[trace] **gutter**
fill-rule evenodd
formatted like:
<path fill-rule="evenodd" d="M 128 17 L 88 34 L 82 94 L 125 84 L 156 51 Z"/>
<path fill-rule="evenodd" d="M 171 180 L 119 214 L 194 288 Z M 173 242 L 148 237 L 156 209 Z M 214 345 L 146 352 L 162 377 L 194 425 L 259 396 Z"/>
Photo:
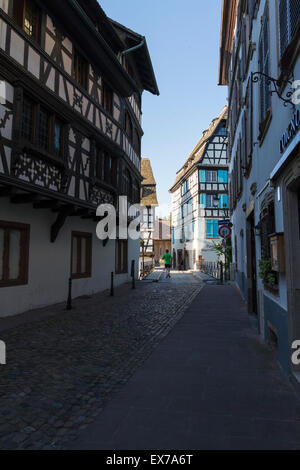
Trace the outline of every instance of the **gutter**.
<path fill-rule="evenodd" d="M 134 91 L 138 91 L 137 85 L 135 83 L 120 64 L 114 54 L 111 50 L 107 43 L 95 28 L 95 27 L 91 20 L 90 20 L 76 0 L 68 0 L 69 2 L 79 15 L 83 21 L 89 29 L 97 38 L 103 46 L 108 56 L 116 63 L 120 70 L 119 70 L 122 75 L 131 86 Z"/>
<path fill-rule="evenodd" d="M 122 65 L 122 60 L 124 56 L 139 49 L 144 46 L 146 42 L 145 37 L 143 37 L 142 42 L 139 44 L 126 50 L 122 51 L 119 57 L 119 61 Z"/>

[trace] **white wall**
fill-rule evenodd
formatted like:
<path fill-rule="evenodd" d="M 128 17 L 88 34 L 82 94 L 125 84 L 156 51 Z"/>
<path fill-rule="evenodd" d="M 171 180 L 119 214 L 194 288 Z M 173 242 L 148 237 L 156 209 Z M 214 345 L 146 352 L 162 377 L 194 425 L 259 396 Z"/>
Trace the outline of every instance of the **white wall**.
<path fill-rule="evenodd" d="M 60 302 L 66 301 L 68 292 L 68 280 L 70 276 L 71 250 L 71 234 L 72 230 L 92 233 L 92 277 L 73 280 L 73 298 L 83 295 L 89 295 L 110 288 L 110 273 L 115 271 L 115 241 L 110 240 L 105 247 L 96 236 L 96 222 L 84 220 L 79 217 L 69 217 L 61 230 L 55 243 L 50 243 L 50 229 L 57 216 L 49 210 L 35 210 L 29 205 L 11 205 L 7 199 L 0 199 L 0 220 L 30 224 L 29 285 L 0 288 L 0 317 L 14 315 L 32 309 Z M 120 285 L 130 279 L 131 260 L 136 259 L 136 277 L 138 273 L 139 240 L 135 241 L 129 240 L 128 255 L 128 274 L 115 275 L 115 286 Z"/>

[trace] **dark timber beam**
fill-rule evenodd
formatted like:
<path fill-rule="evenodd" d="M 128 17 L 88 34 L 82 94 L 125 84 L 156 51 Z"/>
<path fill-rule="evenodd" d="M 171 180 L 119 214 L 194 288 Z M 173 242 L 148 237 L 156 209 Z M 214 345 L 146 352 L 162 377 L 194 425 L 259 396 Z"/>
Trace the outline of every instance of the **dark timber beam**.
<path fill-rule="evenodd" d="M 10 196 L 15 193 L 15 188 L 14 188 L 10 186 L 3 186 L 5 187 L 0 187 L 0 197 L 6 197 Z"/>
<path fill-rule="evenodd" d="M 81 216 L 82 219 L 94 219 L 95 215 L 95 211 L 90 211 L 90 209 L 87 213 Z"/>
<path fill-rule="evenodd" d="M 11 203 L 16 204 L 26 204 L 31 203 L 39 199 L 40 197 L 39 195 L 30 193 L 24 193 L 22 194 L 17 194 L 11 197 Z"/>
<path fill-rule="evenodd" d="M 51 235 L 50 237 L 51 243 L 54 243 L 56 240 L 60 231 L 64 224 L 67 218 L 74 210 L 74 206 L 63 206 L 58 213 L 56 220 L 52 226 L 51 227 Z"/>
<path fill-rule="evenodd" d="M 88 209 L 84 209 L 80 208 L 82 209 L 75 209 L 73 213 L 69 215 L 73 216 L 71 217 L 80 216 L 78 217 L 84 216 L 88 213 Z"/>
<path fill-rule="evenodd" d="M 42 201 L 34 202 L 33 207 L 33 208 L 38 209 L 53 209 L 57 208 L 58 204 L 58 202 L 54 200 L 40 200 Z"/>

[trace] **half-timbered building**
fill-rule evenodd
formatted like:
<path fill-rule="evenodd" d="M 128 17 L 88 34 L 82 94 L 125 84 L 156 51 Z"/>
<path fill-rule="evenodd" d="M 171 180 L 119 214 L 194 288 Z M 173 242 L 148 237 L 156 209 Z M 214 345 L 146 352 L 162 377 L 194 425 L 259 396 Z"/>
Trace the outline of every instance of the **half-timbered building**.
<path fill-rule="evenodd" d="M 226 106 L 218 117 L 214 119 L 208 129 L 204 131 L 201 139 L 186 161 L 183 167 L 178 171 L 175 183 L 170 191 L 172 196 L 172 245 L 174 266 L 183 269 L 197 269 L 199 261 L 206 262 L 217 262 L 217 255 L 213 248 L 213 241 L 219 242 L 219 228 L 218 221 L 226 218 L 228 214 L 228 171 L 227 148 L 227 133 L 226 129 L 227 115 L 227 108 Z"/>
<path fill-rule="evenodd" d="M 154 243 L 156 208 L 158 204 L 156 188 L 156 182 L 154 177 L 150 159 L 146 158 L 142 158 L 141 163 L 141 173 L 142 177 L 141 190 L 141 204 L 142 208 L 141 221 L 141 230 L 140 263 L 140 269 L 141 275 L 145 270 L 145 268 L 154 267 Z"/>
<path fill-rule="evenodd" d="M 144 90 L 159 94 L 145 38 L 109 19 L 96 0 L 0 0 L 0 316 L 11 315 L 36 307 L 62 301 L 66 298 L 69 278 L 73 279 L 73 297 L 103 290 L 109 286 L 111 272 L 115 272 L 115 284 L 125 282 L 130 274 L 129 263 L 134 259 L 138 268 L 139 241 L 119 240 L 100 241 L 96 236 L 96 208 L 103 203 L 111 203 L 118 209 L 118 196 L 127 195 L 129 204 L 140 202 L 141 171 L 141 97 Z"/>

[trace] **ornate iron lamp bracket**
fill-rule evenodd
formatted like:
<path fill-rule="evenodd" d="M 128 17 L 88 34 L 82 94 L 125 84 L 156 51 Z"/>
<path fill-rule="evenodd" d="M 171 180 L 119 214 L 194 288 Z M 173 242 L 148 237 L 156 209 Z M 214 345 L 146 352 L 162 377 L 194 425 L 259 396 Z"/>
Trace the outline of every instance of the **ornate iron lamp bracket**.
<path fill-rule="evenodd" d="M 252 72 L 251 75 L 251 80 L 253 83 L 257 83 L 262 80 L 266 79 L 267 83 L 267 85 L 269 85 L 273 84 L 274 89 L 271 89 L 270 92 L 272 94 L 276 93 L 279 99 L 283 101 L 284 102 L 284 106 L 290 105 L 294 108 L 294 104 L 291 98 L 295 92 L 291 90 L 286 93 L 286 97 L 283 97 L 279 91 L 283 84 L 285 88 L 289 84 L 292 88 L 293 82 L 294 81 L 288 80 L 280 80 L 280 81 L 261 72 Z"/>

